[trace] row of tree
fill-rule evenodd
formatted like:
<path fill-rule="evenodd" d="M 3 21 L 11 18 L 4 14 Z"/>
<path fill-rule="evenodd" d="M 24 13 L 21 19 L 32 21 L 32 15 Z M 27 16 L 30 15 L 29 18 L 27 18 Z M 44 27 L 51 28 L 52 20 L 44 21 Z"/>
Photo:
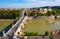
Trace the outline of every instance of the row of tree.
<path fill-rule="evenodd" d="M 45 14 L 44 14 L 40 12 L 34 12 L 28 13 L 28 16 L 48 16 L 60 14 L 60 10 L 52 10 L 54 11 L 49 11 Z"/>
<path fill-rule="evenodd" d="M 15 18 L 20 16 L 21 14 L 20 10 L 0 10 L 0 19 L 15 19 Z"/>
<path fill-rule="evenodd" d="M 41 36 L 36 32 L 24 32 L 25 34 L 25 36 Z M 49 36 L 49 34 L 50 34 L 47 30 L 44 35 L 45 36 Z"/>

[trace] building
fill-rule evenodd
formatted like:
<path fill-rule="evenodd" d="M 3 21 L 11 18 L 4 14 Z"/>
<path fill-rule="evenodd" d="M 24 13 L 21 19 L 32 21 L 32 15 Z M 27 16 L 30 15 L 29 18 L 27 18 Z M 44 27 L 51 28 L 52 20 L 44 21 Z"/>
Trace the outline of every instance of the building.
<path fill-rule="evenodd" d="M 51 6 L 50 8 L 49 6 L 48 11 L 52 11 Z"/>
<path fill-rule="evenodd" d="M 48 9 L 46 8 L 40 8 L 40 12 L 44 14 L 46 14 L 48 11 Z"/>
<path fill-rule="evenodd" d="M 45 14 L 49 11 L 52 11 L 51 7 L 47 8 L 40 8 L 40 12 L 44 14 Z"/>

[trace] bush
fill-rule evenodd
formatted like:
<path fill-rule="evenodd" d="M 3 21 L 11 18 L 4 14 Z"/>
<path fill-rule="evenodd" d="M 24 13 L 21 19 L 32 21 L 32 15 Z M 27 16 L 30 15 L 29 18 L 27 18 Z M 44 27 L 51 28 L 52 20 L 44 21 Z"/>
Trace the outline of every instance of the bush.
<path fill-rule="evenodd" d="M 38 36 L 38 33 L 36 32 L 37 33 L 31 32 L 25 32 L 25 36 Z"/>
<path fill-rule="evenodd" d="M 15 18 L 20 16 L 21 12 L 20 10 L 0 10 L 0 19 L 15 19 Z"/>
<path fill-rule="evenodd" d="M 49 32 L 47 30 L 45 33 L 45 36 L 48 36 L 49 34 Z"/>

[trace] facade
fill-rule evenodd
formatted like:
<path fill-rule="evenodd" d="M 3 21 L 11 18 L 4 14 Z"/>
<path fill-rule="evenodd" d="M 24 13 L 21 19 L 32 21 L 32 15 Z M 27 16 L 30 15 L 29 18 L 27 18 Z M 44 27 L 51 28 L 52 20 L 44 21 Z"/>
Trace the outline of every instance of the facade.
<path fill-rule="evenodd" d="M 53 11 L 52 10 L 49 6 L 49 8 L 40 8 L 40 12 L 44 14 L 45 14 L 49 11 Z"/>
<path fill-rule="evenodd" d="M 40 12 L 44 14 L 46 14 L 48 10 L 47 8 L 40 8 Z"/>

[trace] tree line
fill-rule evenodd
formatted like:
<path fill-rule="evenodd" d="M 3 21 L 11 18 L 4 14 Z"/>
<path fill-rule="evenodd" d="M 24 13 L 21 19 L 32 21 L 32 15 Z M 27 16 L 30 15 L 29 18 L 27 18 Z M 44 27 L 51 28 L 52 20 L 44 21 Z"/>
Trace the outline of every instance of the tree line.
<path fill-rule="evenodd" d="M 23 36 L 43 36 L 43 35 L 42 35 L 37 32 L 24 32 L 25 35 Z M 44 37 L 45 36 L 49 36 L 50 34 L 49 30 L 48 32 L 47 30 L 44 34 Z"/>
<path fill-rule="evenodd" d="M 9 10 L 0 10 L 0 19 L 15 19 L 17 17 L 21 16 L 21 11 L 19 10 L 11 10 L 7 9 Z"/>
<path fill-rule="evenodd" d="M 60 10 L 52 10 L 54 11 L 49 11 L 45 14 L 44 14 L 40 12 L 34 12 L 28 13 L 28 16 L 48 16 L 55 15 L 59 15 L 60 14 Z"/>

